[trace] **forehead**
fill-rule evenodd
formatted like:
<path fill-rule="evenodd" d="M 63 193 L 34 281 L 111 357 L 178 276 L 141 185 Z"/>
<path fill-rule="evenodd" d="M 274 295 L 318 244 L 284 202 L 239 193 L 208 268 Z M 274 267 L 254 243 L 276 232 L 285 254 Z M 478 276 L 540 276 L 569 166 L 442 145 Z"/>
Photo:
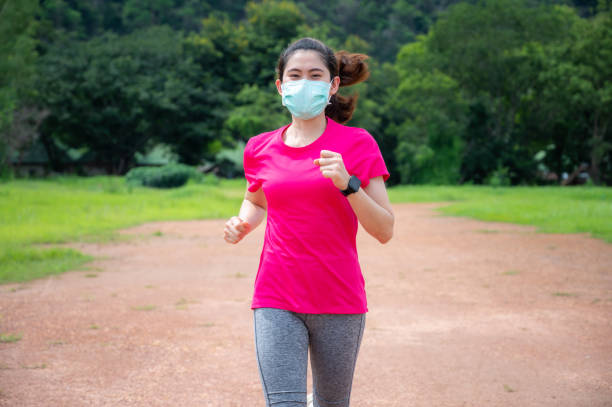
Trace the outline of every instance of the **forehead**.
<path fill-rule="evenodd" d="M 321 55 L 317 52 L 312 50 L 298 50 L 291 55 L 288 60 L 285 69 L 285 73 L 292 69 L 298 69 L 301 71 L 308 71 L 312 69 L 320 69 L 328 73 L 327 67 L 323 60 Z"/>

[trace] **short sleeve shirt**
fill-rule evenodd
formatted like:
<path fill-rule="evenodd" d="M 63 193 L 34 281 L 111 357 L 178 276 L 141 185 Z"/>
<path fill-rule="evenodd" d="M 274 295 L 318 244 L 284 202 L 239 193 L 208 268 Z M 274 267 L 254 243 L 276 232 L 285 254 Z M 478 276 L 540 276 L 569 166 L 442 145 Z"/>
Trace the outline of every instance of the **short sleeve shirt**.
<path fill-rule="evenodd" d="M 283 140 L 283 134 L 288 125 L 271 132 L 262 133 L 248 140 L 244 153 L 244 170 L 250 192 L 263 188 L 268 205 L 265 235 L 255 282 L 251 308 L 270 307 L 305 313 L 324 313 L 347 314 L 368 312 L 365 285 L 358 258 L 356 243 L 358 220 L 348 200 L 329 178 L 324 177 L 314 160 L 320 157 L 321 150 L 330 150 L 341 154 L 347 172 L 360 178 L 362 188 L 367 186 L 373 177 L 382 176 L 384 181 L 390 177 L 376 140 L 364 129 L 344 126 L 327 117 L 327 125 L 322 135 L 309 145 L 301 147 L 289 147 Z"/>

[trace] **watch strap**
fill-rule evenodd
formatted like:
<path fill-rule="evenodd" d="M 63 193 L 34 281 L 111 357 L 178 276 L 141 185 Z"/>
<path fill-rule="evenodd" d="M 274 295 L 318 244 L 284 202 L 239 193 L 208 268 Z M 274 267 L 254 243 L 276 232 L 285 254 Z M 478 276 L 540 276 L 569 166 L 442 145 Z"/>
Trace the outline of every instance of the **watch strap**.
<path fill-rule="evenodd" d="M 351 175 L 351 176 L 349 180 L 348 185 L 346 189 L 341 191 L 344 196 L 347 196 L 358 191 L 360 187 L 361 183 L 360 179 L 355 175 Z"/>

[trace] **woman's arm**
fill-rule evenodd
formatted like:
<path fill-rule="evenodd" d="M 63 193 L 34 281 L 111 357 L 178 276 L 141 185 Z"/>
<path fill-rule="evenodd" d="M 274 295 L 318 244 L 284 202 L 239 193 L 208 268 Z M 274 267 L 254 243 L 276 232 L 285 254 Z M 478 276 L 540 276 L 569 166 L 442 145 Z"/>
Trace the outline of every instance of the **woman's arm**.
<path fill-rule="evenodd" d="M 251 225 L 253 229 L 257 227 L 265 217 L 267 208 L 267 201 L 262 187 L 260 187 L 257 191 L 253 192 L 246 190 L 244 199 L 239 212 L 239 217 Z"/>
<path fill-rule="evenodd" d="M 247 188 L 238 216 L 231 217 L 226 223 L 224 229 L 224 239 L 229 243 L 237 243 L 241 240 L 251 231 L 259 225 L 265 216 L 267 208 L 267 202 L 262 188 L 260 187 L 256 192 L 249 192 Z"/>
<path fill-rule="evenodd" d="M 382 243 L 386 243 L 393 237 L 394 217 L 382 176 L 371 178 L 368 185 L 364 188 L 359 188 L 358 191 L 347 196 L 347 198 L 353 209 L 359 221 L 367 232 Z"/>
<path fill-rule="evenodd" d="M 360 189 L 356 192 L 347 196 L 347 198 L 355 213 L 359 221 L 367 232 L 373 236 L 382 243 L 388 242 L 393 237 L 394 215 L 388 197 L 382 176 L 372 178 L 366 187 Z M 335 186 L 341 190 L 347 189 L 350 176 L 344 165 L 341 154 L 327 150 L 321 150 L 321 158 L 314 159 L 314 164 L 319 166 L 323 176 L 331 179 Z"/>

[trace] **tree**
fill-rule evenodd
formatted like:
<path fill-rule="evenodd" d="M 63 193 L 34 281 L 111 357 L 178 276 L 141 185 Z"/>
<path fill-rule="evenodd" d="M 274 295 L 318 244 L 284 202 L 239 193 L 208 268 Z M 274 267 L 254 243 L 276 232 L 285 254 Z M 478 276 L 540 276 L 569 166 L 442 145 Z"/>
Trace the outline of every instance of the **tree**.
<path fill-rule="evenodd" d="M 11 144 L 8 139 L 8 132 L 11 127 L 15 113 L 19 109 L 32 101 L 36 93 L 33 85 L 36 74 L 35 65 L 37 54 L 35 49 L 36 41 L 34 37 L 36 26 L 35 16 L 38 11 L 38 3 L 33 0 L 0 0 L 0 173 L 4 172 L 11 154 Z"/>
<path fill-rule="evenodd" d="M 246 29 L 248 47 L 241 61 L 247 71 L 247 78 L 246 83 L 255 84 L 261 87 L 265 87 L 275 80 L 274 70 L 281 51 L 294 39 L 299 31 L 299 27 L 304 23 L 304 17 L 294 2 L 282 0 L 264 0 L 260 3 L 249 2 L 246 7 L 247 20 Z"/>
<path fill-rule="evenodd" d="M 269 131 L 282 126 L 291 120 L 287 111 L 282 105 L 276 87 L 272 83 L 262 89 L 257 85 L 245 85 L 241 91 L 237 95 L 235 100 L 237 105 L 231 112 L 226 122 L 226 128 L 230 133 L 232 140 L 240 141 L 238 140 L 246 141 L 251 137 L 265 131 Z"/>
<path fill-rule="evenodd" d="M 203 17 L 212 10 L 209 5 L 205 2 L 194 0 L 127 0 L 123 2 L 121 15 L 122 25 L 126 30 L 130 31 L 158 25 L 168 25 L 178 30 L 193 31 L 197 30 L 199 18 Z"/>
<path fill-rule="evenodd" d="M 221 13 L 213 13 L 201 21 L 201 27 L 199 32 L 190 34 L 187 38 L 185 44 L 187 54 L 206 72 L 220 82 L 219 87 L 232 94 L 236 94 L 245 83 L 252 83 L 252 79 L 248 75 L 248 70 L 241 61 L 241 57 L 250 50 L 246 30 L 243 24 L 236 24 L 230 20 L 227 14 Z"/>
<path fill-rule="evenodd" d="M 602 174 L 601 169 L 604 159 L 609 170 L 612 166 L 612 107 L 612 57 L 612 11 L 597 17 L 582 36 L 578 37 L 579 41 L 574 51 L 574 63 L 580 69 L 575 76 L 575 80 L 569 83 L 571 91 L 575 94 L 572 105 L 582 109 L 587 119 L 590 136 L 589 142 L 590 150 L 590 175 L 596 183 L 600 183 L 603 175 L 606 181 L 612 182 L 612 175 L 608 172 Z M 571 86 L 578 81 L 583 82 L 575 87 Z"/>
<path fill-rule="evenodd" d="M 86 42 L 56 45 L 42 60 L 40 85 L 42 98 L 51 113 L 42 126 L 46 137 L 53 137 L 72 147 L 86 147 L 97 160 L 108 164 L 108 172 L 123 174 L 132 166 L 135 153 L 142 152 L 156 141 L 171 141 L 175 150 L 185 162 L 196 163 L 205 155 L 208 144 L 214 139 L 223 116 L 224 94 L 216 82 L 184 54 L 182 36 L 167 27 L 154 27 L 121 37 L 111 33 Z"/>
<path fill-rule="evenodd" d="M 572 159 L 567 163 L 558 163 L 557 168 L 570 172 L 582 162 L 588 162 L 590 175 L 595 183 L 605 182 L 612 183 L 610 172 L 612 167 L 612 84 L 609 80 L 612 76 L 612 13 L 608 12 L 599 15 L 591 20 L 578 20 L 573 26 L 574 34 L 571 41 L 558 46 L 539 49 L 532 52 L 534 60 L 538 59 L 542 66 L 538 84 L 539 112 L 548 120 L 544 122 L 553 128 L 560 128 L 568 138 L 564 139 L 565 154 Z M 562 164 L 568 164 L 563 169 Z"/>
<path fill-rule="evenodd" d="M 526 133 L 521 113 L 525 98 L 530 93 L 539 73 L 532 64 L 533 60 L 522 51 L 527 44 L 540 44 L 544 46 L 563 43 L 569 39 L 572 19 L 577 17 L 567 7 L 535 5 L 528 0 L 484 0 L 476 4 L 461 3 L 449 8 L 441 17 L 431 31 L 426 44 L 427 49 L 436 56 L 435 67 L 456 80 L 472 102 L 470 127 L 477 131 L 468 133 L 468 137 L 481 135 L 466 142 L 465 164 L 462 168 L 464 180 L 483 181 L 494 168 L 506 168 L 513 184 L 535 178 L 535 164 L 532 158 L 535 152 L 530 146 L 546 144 L 540 142 L 532 143 L 533 137 L 550 138 L 546 133 Z M 491 157 L 491 152 L 495 152 L 495 164 L 482 157 Z"/>
<path fill-rule="evenodd" d="M 397 140 L 395 156 L 402 183 L 420 183 L 449 184 L 459 182 L 463 145 L 462 137 L 465 131 L 467 105 L 461 94 L 457 83 L 451 78 L 438 71 L 430 72 L 418 72 L 400 73 L 401 81 L 388 106 L 401 119 L 387 127 L 386 134 L 392 134 Z"/>

